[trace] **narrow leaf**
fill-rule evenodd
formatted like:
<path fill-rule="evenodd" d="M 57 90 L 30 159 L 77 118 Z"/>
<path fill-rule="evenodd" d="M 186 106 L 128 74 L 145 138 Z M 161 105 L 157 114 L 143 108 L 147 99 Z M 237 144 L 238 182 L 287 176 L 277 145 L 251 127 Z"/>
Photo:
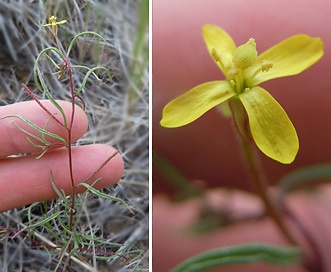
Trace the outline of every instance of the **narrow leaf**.
<path fill-rule="evenodd" d="M 55 139 L 56 139 L 61 142 L 65 145 L 67 145 L 67 143 L 65 139 L 60 136 L 50 132 L 44 129 L 39 127 L 31 122 L 27 119 L 19 115 L 7 115 L 5 116 L 0 118 L 0 119 L 11 118 L 17 118 L 21 120 L 28 125 L 34 129 L 39 132 Z M 40 138 L 36 136 L 34 137 L 33 134 L 32 134 L 21 128 L 19 128 L 21 131 L 36 139 L 42 142 L 44 141 Z M 14 123 L 15 125 L 15 126 L 19 127 L 18 125 Z"/>
<path fill-rule="evenodd" d="M 58 217 L 62 214 L 64 213 L 64 211 L 60 211 L 60 212 L 55 213 L 44 219 L 34 224 L 30 225 L 26 227 L 19 231 L 21 232 L 19 233 L 23 232 L 28 229 L 32 229 L 37 227 L 45 225 L 48 221 L 49 222 Z"/>
<path fill-rule="evenodd" d="M 53 175 L 51 170 L 50 173 L 50 178 L 52 187 L 56 194 L 57 194 L 59 198 L 63 200 L 63 202 L 67 204 L 68 207 L 69 205 L 69 204 L 66 198 L 66 195 L 65 194 L 60 192 L 60 191 L 57 187 L 53 178 Z"/>
<path fill-rule="evenodd" d="M 97 70 L 102 70 L 106 71 L 107 75 L 110 79 L 110 80 L 112 79 L 108 69 L 105 67 L 100 66 L 96 66 L 96 67 L 89 69 L 89 70 L 86 74 L 83 81 L 82 85 L 80 87 L 76 92 L 76 94 L 79 94 L 85 86 L 87 81 L 88 77 L 92 74 L 96 76 L 97 75 L 93 72 Z"/>
<path fill-rule="evenodd" d="M 66 126 L 67 122 L 66 117 L 62 108 L 56 101 L 52 96 L 49 90 L 48 89 L 38 65 L 40 59 L 44 54 L 47 58 L 51 58 L 50 57 L 47 53 L 49 51 L 53 51 L 57 53 L 64 62 L 65 58 L 61 51 L 57 48 L 53 47 L 49 47 L 41 51 L 37 57 L 37 58 L 34 65 L 34 77 L 35 83 L 38 89 L 46 94 L 47 97 L 51 102 L 60 112 L 63 118 L 64 126 Z M 51 62 L 54 63 L 54 61 Z M 58 67 L 57 64 L 56 67 Z"/>
<path fill-rule="evenodd" d="M 92 35 L 93 35 L 99 38 L 105 42 L 106 43 L 108 42 L 100 35 L 94 32 L 90 31 L 84 31 L 86 32 L 82 32 L 76 35 L 72 40 L 68 48 L 67 53 L 67 57 L 69 56 L 72 48 L 74 44 L 78 37 L 89 34 Z"/>
<path fill-rule="evenodd" d="M 253 263 L 260 261 L 266 261 L 275 264 L 281 265 L 299 263 L 300 261 L 300 252 L 298 248 L 290 247 L 282 247 L 265 244 L 253 243 L 251 244 L 244 244 L 220 248 L 204 252 L 191 258 L 180 264 L 171 271 L 174 272 L 196 272 L 214 268 L 225 265 Z"/>
<path fill-rule="evenodd" d="M 308 167 L 301 168 L 292 172 L 284 177 L 279 181 L 279 189 L 285 193 L 290 192 L 309 186 L 315 185 L 322 181 L 331 180 L 331 164 L 319 164 L 321 165 L 316 165 Z"/>
<path fill-rule="evenodd" d="M 99 191 L 88 184 L 86 183 L 81 183 L 76 186 L 83 186 L 89 190 L 92 193 L 98 196 L 112 201 L 119 202 L 128 209 L 132 214 L 133 212 L 127 203 L 121 199 L 105 194 Z"/>

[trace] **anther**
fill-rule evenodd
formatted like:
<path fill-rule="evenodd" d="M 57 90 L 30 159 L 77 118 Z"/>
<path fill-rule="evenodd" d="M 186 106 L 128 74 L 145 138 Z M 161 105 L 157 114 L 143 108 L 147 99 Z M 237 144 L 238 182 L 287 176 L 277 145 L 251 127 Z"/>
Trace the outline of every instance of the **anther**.
<path fill-rule="evenodd" d="M 266 72 L 268 71 L 273 67 L 273 63 L 272 61 L 264 60 L 263 59 L 262 64 L 261 70 L 262 72 Z"/>
<path fill-rule="evenodd" d="M 220 55 L 219 55 L 215 49 L 216 48 L 212 48 L 211 52 L 211 56 L 214 60 L 215 62 L 222 63 Z"/>
<path fill-rule="evenodd" d="M 228 74 L 230 78 L 234 78 L 239 72 L 237 68 L 231 68 L 228 72 Z"/>

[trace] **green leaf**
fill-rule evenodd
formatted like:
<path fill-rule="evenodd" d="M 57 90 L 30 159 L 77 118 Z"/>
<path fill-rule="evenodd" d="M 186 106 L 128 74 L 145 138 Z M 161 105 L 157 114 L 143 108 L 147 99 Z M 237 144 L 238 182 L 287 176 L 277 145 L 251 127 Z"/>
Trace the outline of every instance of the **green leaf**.
<path fill-rule="evenodd" d="M 279 187 L 281 191 L 285 193 L 290 192 L 309 186 L 316 185 L 316 184 L 326 180 L 331 180 L 331 164 L 319 164 L 321 165 L 316 165 L 308 167 L 304 167 L 294 171 L 282 178 L 279 182 Z"/>
<path fill-rule="evenodd" d="M 95 73 L 93 72 L 97 70 L 102 70 L 106 71 L 107 75 L 111 81 L 111 79 L 112 79 L 108 69 L 105 67 L 100 66 L 96 66 L 96 67 L 89 69 L 89 70 L 86 74 L 83 81 L 82 85 L 80 87 L 76 92 L 76 94 L 79 94 L 85 86 L 88 78 L 91 74 L 94 75 L 99 81 L 99 79 Z"/>
<path fill-rule="evenodd" d="M 173 188 L 177 191 L 176 200 L 183 200 L 192 197 L 203 196 L 203 191 L 182 174 L 175 166 L 164 157 L 155 151 L 152 152 L 153 160 L 153 166 L 160 171 L 162 176 L 169 184 Z"/>
<path fill-rule="evenodd" d="M 55 139 L 61 142 L 66 146 L 67 144 L 66 140 L 60 136 L 50 132 L 44 129 L 39 127 L 31 122 L 27 119 L 19 115 L 7 115 L 5 116 L 0 118 L 0 119 L 11 118 L 17 118 L 21 120 L 28 125 L 34 129 L 39 132 L 43 135 L 46 135 Z M 28 132 L 22 128 L 18 125 L 14 123 L 15 126 L 23 132 L 39 141 L 44 142 L 44 140 L 43 139 Z"/>
<path fill-rule="evenodd" d="M 202 253 L 191 258 L 180 264 L 171 271 L 174 272 L 196 272 L 214 268 L 225 265 L 242 264 L 252 263 L 260 261 L 266 261 L 275 264 L 282 265 L 299 263 L 301 255 L 299 249 L 294 247 L 285 247 L 256 243 L 252 243 L 250 244 L 244 244 L 215 249 Z"/>
<path fill-rule="evenodd" d="M 121 199 L 114 197 L 111 196 L 103 193 L 89 185 L 90 184 L 84 183 L 80 183 L 76 186 L 83 186 L 89 190 L 92 193 L 98 196 L 112 201 L 119 202 L 128 209 L 132 213 L 134 212 L 132 211 L 127 203 Z"/>
<path fill-rule="evenodd" d="M 64 191 L 62 192 L 58 189 L 55 183 L 53 176 L 52 169 L 50 172 L 50 178 L 51 184 L 53 189 L 60 199 L 62 199 L 62 200 L 64 204 L 64 206 L 69 207 L 70 207 L 69 203 L 66 197 L 66 193 L 65 195 Z"/>
<path fill-rule="evenodd" d="M 89 34 L 92 35 L 93 35 L 99 38 L 105 42 L 106 43 L 108 42 L 100 35 L 95 32 L 89 31 L 84 31 L 86 32 L 82 32 L 76 35 L 72 40 L 68 48 L 66 56 L 68 57 L 75 42 L 78 37 Z"/>
<path fill-rule="evenodd" d="M 61 51 L 57 48 L 53 47 L 48 47 L 50 48 L 46 48 L 39 53 L 35 62 L 34 67 L 34 77 L 35 83 L 38 89 L 46 94 L 47 97 L 51 102 L 60 112 L 63 118 L 64 126 L 66 126 L 67 122 L 65 114 L 62 108 L 56 101 L 52 96 L 48 89 L 38 65 L 40 59 L 44 54 L 48 59 L 52 59 L 51 58 L 47 53 L 52 51 L 56 52 L 64 62 L 65 58 Z M 53 65 L 55 62 L 52 60 Z M 57 67 L 59 66 L 55 64 L 56 68 Z"/>
<path fill-rule="evenodd" d="M 28 229 L 28 230 L 31 229 L 41 226 L 42 226 L 56 218 L 60 217 L 60 215 L 64 213 L 64 211 L 60 211 L 58 212 L 53 214 L 38 222 L 25 227 L 19 231 L 21 232 L 19 233 L 23 232 Z"/>

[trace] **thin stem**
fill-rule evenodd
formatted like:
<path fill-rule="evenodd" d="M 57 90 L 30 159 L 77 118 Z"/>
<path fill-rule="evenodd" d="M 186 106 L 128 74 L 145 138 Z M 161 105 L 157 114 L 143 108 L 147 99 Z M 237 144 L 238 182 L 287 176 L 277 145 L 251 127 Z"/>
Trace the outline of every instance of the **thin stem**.
<path fill-rule="evenodd" d="M 281 212 L 272 200 L 272 198 L 270 197 L 265 179 L 261 172 L 256 156 L 255 156 L 252 144 L 246 139 L 241 136 L 241 142 L 248 168 L 251 178 L 252 184 L 256 192 L 263 202 L 265 207 L 266 211 L 273 220 L 283 235 L 291 244 L 296 245 L 297 243 L 285 224 L 283 220 Z"/>
<path fill-rule="evenodd" d="M 250 177 L 251 182 L 254 189 L 257 194 L 261 199 L 264 205 L 265 209 L 267 213 L 273 220 L 285 238 L 292 244 L 297 245 L 296 241 L 288 229 L 283 220 L 281 212 L 279 208 L 268 193 L 268 189 L 266 180 L 255 153 L 253 147 L 252 142 L 252 136 L 249 127 L 247 114 L 240 100 L 236 98 L 229 101 L 230 108 L 232 112 L 235 126 L 237 133 L 239 136 L 243 152 L 247 166 Z"/>
<path fill-rule="evenodd" d="M 280 210 L 272 199 L 268 192 L 267 184 L 264 176 L 261 171 L 257 158 L 254 153 L 253 147 L 250 141 L 246 140 L 240 133 L 241 137 L 241 141 L 243 149 L 247 164 L 251 177 L 252 184 L 257 193 L 263 202 L 267 213 L 272 219 L 275 223 L 283 235 L 290 243 L 294 245 L 299 245 L 289 230 L 283 220 L 281 211 Z M 308 242 L 312 247 L 314 253 L 319 252 L 313 239 L 310 235 L 308 231 L 299 223 L 293 214 L 287 209 L 285 214 L 289 215 L 293 222 L 299 227 L 301 231 L 308 241 Z M 310 260 L 304 253 L 303 266 L 309 271 L 313 272 L 322 271 L 320 265 L 320 259 L 317 265 Z"/>
<path fill-rule="evenodd" d="M 21 83 L 21 85 L 27 92 L 37 103 L 44 111 L 58 123 L 63 127 L 64 127 L 64 124 L 49 111 L 40 101 L 30 89 L 23 83 Z"/>
<path fill-rule="evenodd" d="M 302 234 L 309 245 L 313 253 L 314 259 L 309 258 L 309 256 L 305 255 L 304 256 L 303 264 L 307 269 L 307 270 L 315 272 L 320 272 L 325 271 L 324 268 L 322 256 L 321 251 L 318 246 L 314 238 L 306 227 L 299 219 L 296 215 L 288 206 L 284 206 L 283 212 L 287 215 Z"/>
<path fill-rule="evenodd" d="M 72 151 L 71 147 L 72 141 L 72 129 L 74 120 L 75 112 L 75 94 L 73 85 L 72 70 L 70 62 L 68 59 L 66 59 L 64 60 L 67 66 L 69 77 L 70 86 L 71 100 L 72 109 L 70 119 L 70 121 L 67 128 L 68 134 L 68 148 L 69 160 L 70 176 L 72 188 L 76 187 L 75 186 L 73 175 L 72 160 Z"/>
<path fill-rule="evenodd" d="M 70 231 L 72 231 L 73 227 L 75 206 L 75 194 L 76 188 L 74 180 L 73 168 L 72 161 L 72 129 L 74 120 L 75 112 L 75 94 L 73 85 L 72 70 L 71 65 L 69 59 L 65 58 L 67 59 L 64 60 L 67 66 L 69 77 L 70 87 L 71 99 L 72 109 L 70 119 L 70 121 L 67 128 L 68 136 L 68 156 L 69 166 L 71 185 L 71 199 L 72 199 L 70 212 L 69 227 Z M 72 246 L 69 246 L 69 253 L 72 249 Z"/>
<path fill-rule="evenodd" d="M 110 161 L 111 160 L 120 152 L 116 151 L 106 159 L 100 166 L 83 181 L 83 183 L 85 183 L 92 179 L 95 175 L 97 173 L 109 163 Z"/>

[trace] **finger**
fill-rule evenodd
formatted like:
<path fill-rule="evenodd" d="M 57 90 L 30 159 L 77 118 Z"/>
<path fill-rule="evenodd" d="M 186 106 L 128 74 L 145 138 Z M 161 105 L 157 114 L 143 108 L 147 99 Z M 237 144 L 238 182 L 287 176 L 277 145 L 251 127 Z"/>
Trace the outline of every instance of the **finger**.
<path fill-rule="evenodd" d="M 288 244 L 268 216 L 264 219 L 238 222 L 228 226 L 224 226 L 217 230 L 199 234 L 190 232 L 193 222 L 197 222 L 198 214 L 201 209 L 201 199 L 194 199 L 181 203 L 172 203 L 164 198 L 157 196 L 153 198 L 153 209 L 158 212 L 153 214 L 153 235 L 154 239 L 153 250 L 154 270 L 160 272 L 169 271 L 177 265 L 187 259 L 208 250 L 233 245 L 238 245 L 244 243 L 265 243 L 279 245 L 288 245 Z M 299 220 L 306 227 L 319 248 L 320 258 L 325 261 L 324 265 L 325 271 L 329 271 L 330 265 L 328 254 L 331 237 L 328 228 L 331 219 L 328 215 L 329 211 L 325 204 L 314 202 L 307 198 L 307 195 L 302 194 L 294 197 L 291 201 L 291 207 L 295 206 L 294 214 L 299 215 Z M 237 215 L 240 214 L 244 215 L 248 212 L 254 214 L 254 209 L 257 209 L 257 216 L 261 214 L 259 204 L 253 205 L 250 202 L 255 199 L 243 195 L 239 192 L 234 202 L 233 200 L 233 192 L 226 197 L 223 193 L 221 199 L 213 194 L 213 199 L 210 199 L 215 207 L 219 207 L 220 202 L 233 202 L 233 213 Z M 299 265 L 277 266 L 261 262 L 257 262 L 248 266 L 243 264 L 239 265 L 226 266 L 222 269 L 217 269 L 214 271 L 244 271 L 248 272 L 259 271 L 272 271 L 276 272 L 285 271 L 291 272 L 295 271 L 300 272 L 307 271 Z M 288 224 L 292 232 L 298 240 L 299 244 L 312 259 L 315 257 L 304 237 L 300 235 L 301 233 L 300 229 L 289 220 L 293 224 Z M 172 250 L 175 243 L 176 251 Z"/>
<path fill-rule="evenodd" d="M 71 184 L 68 160 L 67 148 L 60 148 L 48 152 L 41 158 L 36 160 L 34 156 L 29 156 L 14 158 L 6 158 L 0 161 L 0 197 L 1 203 L 0 212 L 34 202 L 52 199 L 57 197 L 52 187 L 50 179 L 50 172 L 52 171 L 53 180 L 58 188 L 64 190 L 68 196 L 71 192 Z M 87 146 L 73 147 L 72 151 L 73 173 L 75 184 L 82 182 L 87 178 L 105 162 L 116 150 L 110 146 L 104 145 L 89 145 Z M 106 187 L 115 183 L 120 179 L 123 173 L 123 161 L 121 156 L 118 154 L 113 158 L 92 178 L 86 182 L 90 184 L 98 178 L 103 177 L 94 187 L 99 188 Z M 82 187 L 77 187 L 77 193 L 82 191 Z"/>
<path fill-rule="evenodd" d="M 0 120 L 0 157 L 3 157 L 14 154 L 34 152 L 40 151 L 40 149 L 32 145 L 27 139 L 27 135 L 18 129 L 14 124 L 14 123 L 18 125 L 22 128 L 40 137 L 41 134 L 23 122 L 23 121 L 16 118 L 8 118 Z M 0 118 L 9 115 L 19 115 L 25 117 L 34 124 L 42 128 L 44 128 L 50 117 L 35 101 L 28 101 L 0 107 Z M 72 130 L 72 140 L 73 142 L 83 136 L 87 129 L 88 123 L 87 118 L 83 110 L 79 107 L 75 105 L 75 115 Z M 53 119 L 51 119 L 47 127 L 47 131 L 58 135 L 67 140 L 67 130 Z M 58 119 L 63 122 L 62 116 L 59 110 L 48 100 L 42 100 L 41 103 Z M 72 109 L 71 103 L 63 101 L 57 101 L 63 109 L 67 119 L 67 122 L 69 122 Z M 53 148 L 61 146 L 59 141 L 51 137 L 46 136 L 46 140 L 54 144 Z M 40 142 L 33 140 L 34 143 L 39 144 Z"/>

